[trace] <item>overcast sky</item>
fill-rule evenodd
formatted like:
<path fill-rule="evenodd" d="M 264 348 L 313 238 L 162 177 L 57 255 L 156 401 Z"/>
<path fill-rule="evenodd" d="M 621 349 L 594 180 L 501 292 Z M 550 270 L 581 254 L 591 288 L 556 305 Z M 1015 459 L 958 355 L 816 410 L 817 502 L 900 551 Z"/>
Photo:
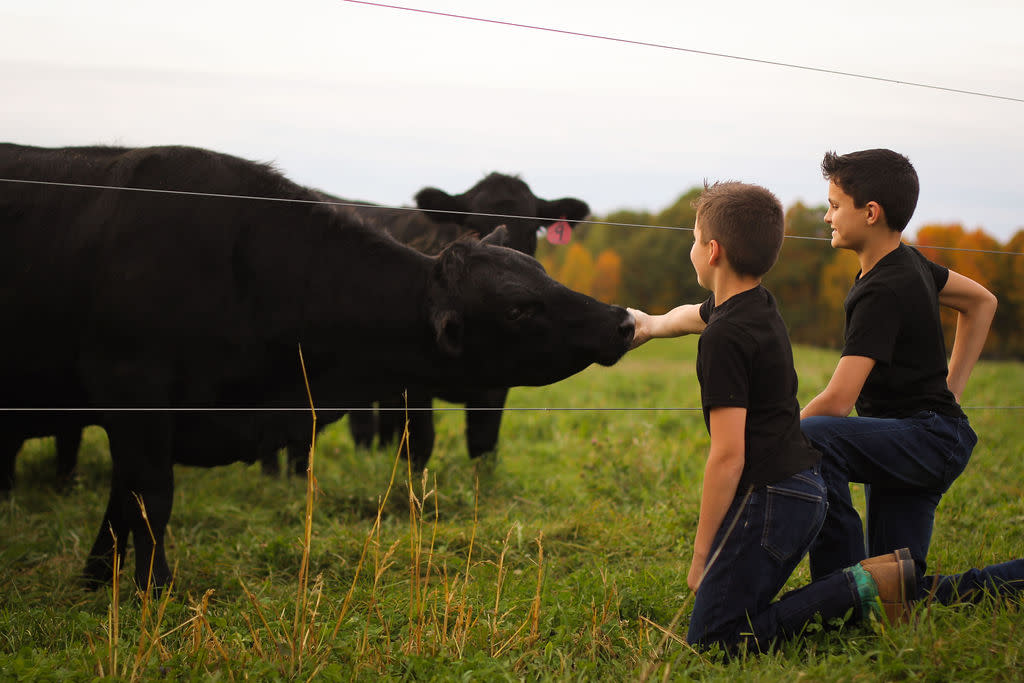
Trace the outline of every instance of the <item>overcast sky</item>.
<path fill-rule="evenodd" d="M 822 153 L 885 146 L 908 154 L 921 176 L 922 195 L 908 234 L 924 224 L 958 222 L 1005 239 L 1024 226 L 1024 103 L 379 8 L 336 0 L 157 2 L 145 0 L 5 0 L 0 7 L 0 139 L 40 146 L 189 144 L 274 163 L 293 179 L 343 196 L 389 204 L 406 204 L 426 184 L 461 193 L 490 170 L 520 174 L 541 197 L 578 196 L 600 214 L 623 207 L 658 210 L 704 178 L 755 181 L 775 191 L 783 202 L 823 203 L 827 189 L 818 169 Z M 415 7 L 1024 98 L 1024 4 L 1018 0 L 974 1 L 745 2 L 522 0 L 407 0 Z"/>

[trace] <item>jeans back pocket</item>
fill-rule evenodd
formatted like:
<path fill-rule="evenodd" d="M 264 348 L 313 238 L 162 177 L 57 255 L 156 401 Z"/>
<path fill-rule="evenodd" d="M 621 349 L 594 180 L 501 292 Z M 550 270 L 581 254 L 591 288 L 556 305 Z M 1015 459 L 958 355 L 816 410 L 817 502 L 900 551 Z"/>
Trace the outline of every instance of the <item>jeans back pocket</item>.
<path fill-rule="evenodd" d="M 797 561 L 804 556 L 823 523 L 827 507 L 827 494 L 820 476 L 813 477 L 800 473 L 766 488 L 765 518 L 761 543 L 763 549 L 780 563 Z"/>

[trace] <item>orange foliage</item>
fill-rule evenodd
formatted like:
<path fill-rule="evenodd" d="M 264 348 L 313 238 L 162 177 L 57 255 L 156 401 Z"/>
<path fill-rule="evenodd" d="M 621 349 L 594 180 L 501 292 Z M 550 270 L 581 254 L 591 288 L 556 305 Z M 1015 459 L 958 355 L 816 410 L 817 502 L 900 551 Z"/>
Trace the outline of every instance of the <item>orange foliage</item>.
<path fill-rule="evenodd" d="M 570 245 L 557 279 L 569 288 L 589 295 L 594 278 L 595 267 L 593 258 L 587 248 L 578 242 L 574 242 Z"/>
<path fill-rule="evenodd" d="M 964 235 L 964 228 L 958 224 L 943 225 L 933 224 L 922 228 L 917 232 L 916 244 L 924 256 L 934 262 L 947 267 L 951 266 L 951 257 L 955 252 L 948 250 L 958 246 Z M 944 247 L 947 249 L 937 249 L 928 247 Z"/>
<path fill-rule="evenodd" d="M 605 303 L 613 303 L 617 301 L 622 280 L 622 260 L 618 253 L 611 249 L 606 249 L 599 254 L 594 266 L 594 276 L 591 289 L 592 296 Z"/>

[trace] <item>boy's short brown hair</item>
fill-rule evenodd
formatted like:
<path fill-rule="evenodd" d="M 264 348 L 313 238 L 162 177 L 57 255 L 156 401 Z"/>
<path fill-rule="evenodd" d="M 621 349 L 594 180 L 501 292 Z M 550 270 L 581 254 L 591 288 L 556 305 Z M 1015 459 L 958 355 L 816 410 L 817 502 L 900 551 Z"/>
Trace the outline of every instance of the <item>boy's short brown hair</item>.
<path fill-rule="evenodd" d="M 892 150 L 881 148 L 858 151 L 842 155 L 830 151 L 825 154 L 821 165 L 823 177 L 834 183 L 853 199 L 855 208 L 862 208 L 870 201 L 875 201 L 882 207 L 888 227 L 893 231 L 903 232 L 915 210 L 919 194 L 919 180 L 915 169 L 907 157 Z"/>
<path fill-rule="evenodd" d="M 784 234 L 784 212 L 781 204 L 775 195 L 761 186 L 733 181 L 725 181 L 708 185 L 706 181 L 704 191 L 693 204 L 701 224 L 703 244 L 714 239 L 723 247 L 729 264 L 737 274 L 758 277 L 767 273 L 777 260 L 781 247 Z"/>

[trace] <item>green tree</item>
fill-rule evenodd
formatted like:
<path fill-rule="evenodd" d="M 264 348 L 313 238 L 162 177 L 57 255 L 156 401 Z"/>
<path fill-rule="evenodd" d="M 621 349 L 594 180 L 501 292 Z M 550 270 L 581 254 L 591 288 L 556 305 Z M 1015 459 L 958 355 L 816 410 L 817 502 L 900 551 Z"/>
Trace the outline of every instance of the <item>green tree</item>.
<path fill-rule="evenodd" d="M 834 302 L 823 300 L 816 291 L 824 270 L 835 259 L 835 251 L 826 240 L 831 231 L 822 219 L 826 211 L 826 206 L 809 207 L 798 201 L 785 212 L 785 238 L 777 263 L 764 279 L 764 284 L 774 294 L 793 341 L 812 344 L 835 346 L 835 330 L 822 325 L 823 316 L 829 316 Z M 841 339 L 842 330 L 840 326 L 839 333 Z"/>

